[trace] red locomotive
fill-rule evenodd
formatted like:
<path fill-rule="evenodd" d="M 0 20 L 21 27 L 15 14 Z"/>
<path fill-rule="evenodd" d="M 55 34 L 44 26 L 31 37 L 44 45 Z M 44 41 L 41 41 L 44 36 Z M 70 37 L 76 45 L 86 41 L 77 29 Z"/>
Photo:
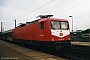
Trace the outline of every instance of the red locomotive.
<path fill-rule="evenodd" d="M 70 31 L 69 24 L 68 20 L 64 19 L 53 18 L 49 18 L 53 16 L 54 15 L 40 15 L 37 17 L 40 17 L 40 19 L 30 22 L 26 22 L 26 24 L 21 24 L 16 28 L 13 30 L 13 41 L 21 44 L 25 44 L 37 46 L 42 47 L 56 48 L 56 49 L 60 48 L 58 49 L 64 48 L 71 45 L 70 38 Z"/>

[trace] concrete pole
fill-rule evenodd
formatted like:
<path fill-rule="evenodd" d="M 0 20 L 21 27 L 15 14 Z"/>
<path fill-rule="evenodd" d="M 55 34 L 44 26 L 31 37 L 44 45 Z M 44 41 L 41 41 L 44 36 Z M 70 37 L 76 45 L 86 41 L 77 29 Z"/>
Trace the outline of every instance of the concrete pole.
<path fill-rule="evenodd" d="M 2 31 L 2 21 L 1 23 L 1 33 Z"/>
<path fill-rule="evenodd" d="M 15 20 L 15 29 L 16 27 L 16 18 Z"/>

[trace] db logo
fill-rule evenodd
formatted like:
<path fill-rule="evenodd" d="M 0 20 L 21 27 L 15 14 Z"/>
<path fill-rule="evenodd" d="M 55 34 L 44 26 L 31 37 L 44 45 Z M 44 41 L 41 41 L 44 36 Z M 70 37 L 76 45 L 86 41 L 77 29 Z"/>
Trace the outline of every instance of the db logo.
<path fill-rule="evenodd" d="M 60 36 L 63 36 L 63 33 L 60 33 Z"/>

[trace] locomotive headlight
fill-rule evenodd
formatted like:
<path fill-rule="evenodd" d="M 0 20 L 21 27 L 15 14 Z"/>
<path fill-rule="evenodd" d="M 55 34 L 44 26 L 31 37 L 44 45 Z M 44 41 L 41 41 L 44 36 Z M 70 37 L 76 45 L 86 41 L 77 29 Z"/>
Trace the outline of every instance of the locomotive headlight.
<path fill-rule="evenodd" d="M 70 38 L 67 39 L 70 40 Z"/>
<path fill-rule="evenodd" d="M 60 41 L 62 39 L 57 39 Z"/>
<path fill-rule="evenodd" d="M 53 37 L 52 40 L 53 41 L 54 41 Z"/>

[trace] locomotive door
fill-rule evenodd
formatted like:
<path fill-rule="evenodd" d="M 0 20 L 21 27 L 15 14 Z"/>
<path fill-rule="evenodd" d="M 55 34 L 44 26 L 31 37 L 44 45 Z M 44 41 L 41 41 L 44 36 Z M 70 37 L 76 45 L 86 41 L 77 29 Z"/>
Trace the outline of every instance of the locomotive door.
<path fill-rule="evenodd" d="M 33 36 L 33 40 L 35 40 L 34 34 L 35 36 L 34 30 L 34 26 L 33 28 L 33 32 L 32 30 Z"/>
<path fill-rule="evenodd" d="M 36 40 L 37 38 L 37 29 L 34 25 L 33 27 L 33 40 Z"/>

